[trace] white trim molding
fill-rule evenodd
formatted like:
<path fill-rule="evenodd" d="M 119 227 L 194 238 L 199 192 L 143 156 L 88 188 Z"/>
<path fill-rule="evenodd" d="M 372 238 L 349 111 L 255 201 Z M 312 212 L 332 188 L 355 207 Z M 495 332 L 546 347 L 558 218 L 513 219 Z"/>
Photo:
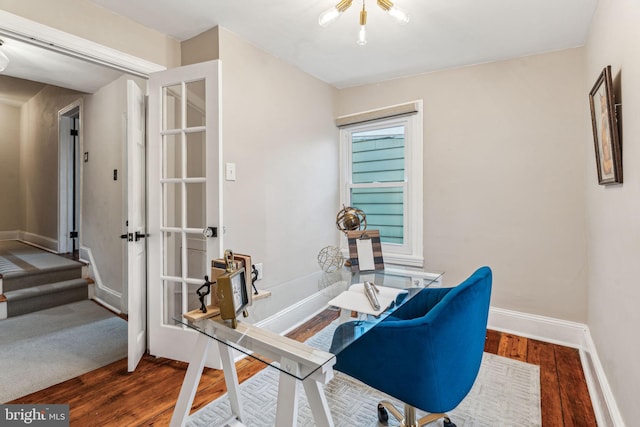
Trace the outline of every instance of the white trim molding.
<path fill-rule="evenodd" d="M 57 52 L 105 66 L 142 77 L 147 77 L 150 73 L 164 70 L 166 67 L 134 56 L 56 29 L 8 12 L 0 10 L 0 34 Z"/>
<path fill-rule="evenodd" d="M 58 245 L 58 241 L 52 238 L 25 231 L 18 231 L 18 240 L 20 240 L 28 243 L 50 252 L 57 253 Z"/>
<path fill-rule="evenodd" d="M 587 329 L 585 339 L 585 348 L 580 352 L 583 369 L 589 390 L 598 426 L 607 426 L 624 427 L 625 424 L 614 397 L 602 365 L 598 356 L 596 348 L 591 336 L 589 329 Z"/>
<path fill-rule="evenodd" d="M 105 286 L 96 267 L 96 264 L 90 248 L 81 245 L 80 250 L 80 257 L 82 261 L 88 264 L 89 268 L 89 276 L 92 277 L 95 283 L 95 294 L 93 298 L 106 306 L 118 314 L 121 313 L 121 309 L 117 308 L 122 306 L 122 293 L 113 290 Z"/>
<path fill-rule="evenodd" d="M 596 348 L 587 325 L 580 323 L 568 321 L 493 307 L 490 307 L 488 328 L 546 342 L 553 343 L 578 349 L 580 354 L 581 361 L 598 426 L 608 426 L 621 427 L 625 426 L 603 368 L 598 357 Z"/>

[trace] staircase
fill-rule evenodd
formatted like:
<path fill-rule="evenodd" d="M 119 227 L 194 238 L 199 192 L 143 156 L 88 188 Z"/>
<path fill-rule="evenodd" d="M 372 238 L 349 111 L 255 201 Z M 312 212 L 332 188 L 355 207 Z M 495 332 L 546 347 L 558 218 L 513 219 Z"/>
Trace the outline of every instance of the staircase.
<path fill-rule="evenodd" d="M 17 316 L 89 298 L 89 286 L 92 281 L 83 277 L 83 264 L 33 247 L 22 243 L 13 241 L 9 243 L 0 241 L 0 265 L 5 266 L 0 271 L 0 319 Z"/>

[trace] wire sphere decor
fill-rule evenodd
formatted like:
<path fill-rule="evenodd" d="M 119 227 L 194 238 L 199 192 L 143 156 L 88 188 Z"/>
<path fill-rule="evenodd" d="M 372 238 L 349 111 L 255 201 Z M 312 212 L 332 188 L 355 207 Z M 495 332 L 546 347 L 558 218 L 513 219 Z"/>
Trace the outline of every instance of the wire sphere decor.
<path fill-rule="evenodd" d="M 366 222 L 366 214 L 362 210 L 352 207 L 345 207 L 343 204 L 343 208 L 338 213 L 336 219 L 336 225 L 339 230 L 346 234 L 347 231 L 360 230 L 365 230 L 367 225 Z"/>
<path fill-rule="evenodd" d="M 344 258 L 339 248 L 335 246 L 327 246 L 320 250 L 317 258 L 319 266 L 323 271 L 327 273 L 331 273 L 336 271 L 343 267 L 344 263 Z"/>

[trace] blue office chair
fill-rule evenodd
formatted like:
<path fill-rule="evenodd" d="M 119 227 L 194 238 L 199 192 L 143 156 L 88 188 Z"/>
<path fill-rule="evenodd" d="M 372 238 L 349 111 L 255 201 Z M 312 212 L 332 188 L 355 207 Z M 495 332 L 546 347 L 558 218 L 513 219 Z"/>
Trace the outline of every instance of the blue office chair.
<path fill-rule="evenodd" d="M 405 403 L 404 417 L 389 401 L 381 401 L 378 406 L 378 417 L 383 424 L 388 421 L 388 411 L 401 422 L 402 427 L 419 427 L 444 417 L 444 427 L 455 427 L 446 412 L 455 408 L 466 397 L 477 377 L 483 356 L 493 273 L 489 267 L 482 267 L 457 287 L 449 288 L 426 288 L 402 305 L 389 317 L 385 319 L 338 354 L 335 368 Z M 334 335 L 334 342 L 340 342 L 345 334 L 353 334 L 358 322 L 349 322 L 339 325 Z M 430 413 L 416 421 L 416 408 Z"/>

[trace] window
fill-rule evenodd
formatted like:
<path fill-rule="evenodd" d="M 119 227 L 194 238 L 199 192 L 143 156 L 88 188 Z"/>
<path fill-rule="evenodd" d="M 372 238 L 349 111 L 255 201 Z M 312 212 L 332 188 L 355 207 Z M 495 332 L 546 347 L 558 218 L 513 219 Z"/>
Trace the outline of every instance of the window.
<path fill-rule="evenodd" d="M 383 117 L 361 123 L 347 124 L 341 128 L 342 158 L 342 178 L 341 204 L 362 209 L 366 213 L 367 228 L 380 230 L 381 239 L 385 263 L 419 267 L 423 267 L 422 230 L 422 120 L 420 112 L 421 103 L 414 103 L 417 110 L 400 117 Z M 385 115 L 384 110 L 378 115 Z M 370 117 L 371 112 L 365 113 Z"/>

